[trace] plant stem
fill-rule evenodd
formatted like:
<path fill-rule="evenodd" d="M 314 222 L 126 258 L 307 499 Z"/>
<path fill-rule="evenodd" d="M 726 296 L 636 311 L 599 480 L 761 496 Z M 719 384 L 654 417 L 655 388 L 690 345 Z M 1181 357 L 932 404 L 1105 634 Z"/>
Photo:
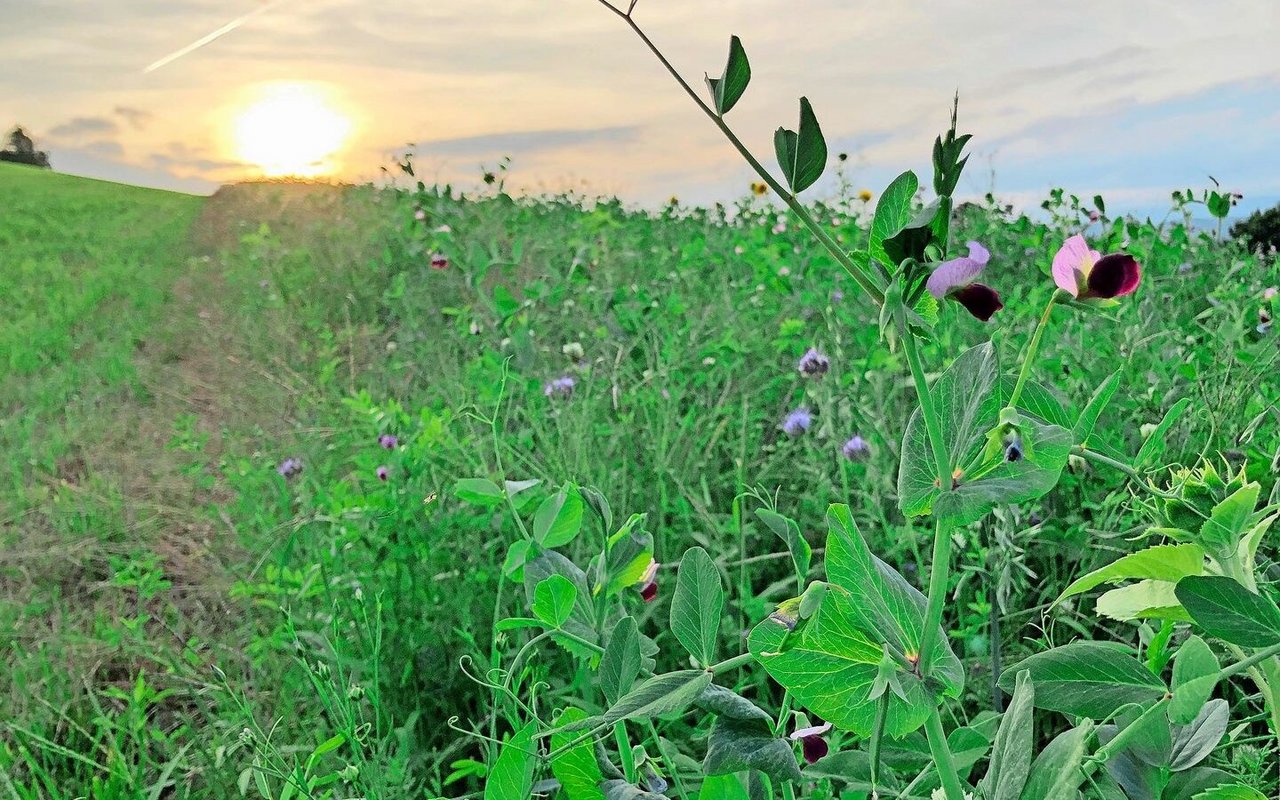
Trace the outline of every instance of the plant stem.
<path fill-rule="evenodd" d="M 757 174 L 790 208 L 832 256 L 873 300 L 878 306 L 884 302 L 884 294 L 875 276 L 858 266 L 839 245 L 812 217 L 796 197 L 780 184 L 750 152 L 716 112 L 704 102 L 637 24 L 628 12 L 624 12 L 605 0 L 597 0 L 605 7 L 621 18 L 648 48 L 686 93 L 713 123 L 717 126 L 730 143 Z"/>
<path fill-rule="evenodd" d="M 927 738 L 945 797 L 949 800 L 964 800 L 965 794 L 957 773 L 942 724 L 938 707 L 933 706 L 925 723 Z"/>
<path fill-rule="evenodd" d="M 1039 348 L 1043 334 L 1048 324 L 1051 312 L 1058 297 L 1059 291 L 1055 289 L 1050 298 L 1038 323 L 1023 359 L 1019 375 L 1011 396 L 1007 403 L 1007 407 L 1014 408 L 1020 398 L 1023 389 L 1029 377 L 1032 365 Z"/>
<path fill-rule="evenodd" d="M 707 670 L 714 674 L 720 674 L 742 666 L 752 661 L 753 657 L 751 653 L 744 653 L 709 666 Z"/>

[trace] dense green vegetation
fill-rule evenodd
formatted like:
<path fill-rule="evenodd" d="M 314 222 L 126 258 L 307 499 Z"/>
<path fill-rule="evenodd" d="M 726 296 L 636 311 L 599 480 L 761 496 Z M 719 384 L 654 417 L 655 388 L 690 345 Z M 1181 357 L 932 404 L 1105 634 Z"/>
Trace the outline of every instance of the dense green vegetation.
<path fill-rule="evenodd" d="M 7 314 L 1 322 L 4 468 L 0 624 L 7 668 L 0 694 L 0 798 L 287 797 L 285 774 L 331 777 L 313 796 L 403 798 L 479 792 L 494 754 L 480 736 L 510 735 L 504 721 L 520 704 L 482 684 L 489 669 L 509 666 L 532 633 L 494 628 L 496 619 L 530 616 L 522 588 L 501 576 L 520 510 L 525 519 L 565 481 L 599 490 L 618 525 L 640 513 L 661 567 L 655 603 L 630 590 L 620 598 L 661 648 L 659 671 L 688 666 L 666 625 L 676 562 L 690 545 L 704 547 L 732 591 L 716 634 L 721 654 L 744 652 L 744 633 L 796 590 L 787 549 L 754 511 L 774 507 L 820 547 L 829 503 L 845 503 L 873 552 L 913 582 L 929 559 L 929 530 L 898 512 L 899 438 L 916 400 L 903 354 L 849 279 L 768 196 L 723 209 L 666 208 L 657 214 L 571 197 L 515 200 L 496 190 L 463 198 L 446 188 L 409 191 L 271 185 L 232 187 L 206 201 L 6 168 L 0 174 L 0 267 Z M 1280 283 L 1277 261 L 1175 226 L 1088 217 L 1070 198 L 1055 197 L 1048 222 L 1012 214 L 995 203 L 963 205 L 955 214 L 954 240 L 979 240 L 993 255 L 983 279 L 1001 287 L 1006 310 L 985 326 L 948 302 L 926 361 L 939 366 L 990 334 L 1008 364 L 1025 345 L 1053 287 L 1048 264 L 1064 238 L 1083 229 L 1103 253 L 1124 247 L 1144 265 L 1143 285 L 1123 308 L 1092 315 L 1061 313 L 1032 376 L 1075 417 L 1105 377 L 1118 371 L 1119 389 L 1096 429 L 1096 439 L 1164 482 L 1168 465 L 1227 460 L 1273 497 L 1280 446 L 1276 333 L 1258 320 L 1265 288 Z M 1151 524 L 1125 474 L 1075 458 L 1054 492 L 956 531 L 957 564 L 946 609 L 947 630 L 969 680 L 949 729 L 973 722 L 1000 702 L 994 671 L 1046 646 L 1085 636 L 1148 649 L 1162 623 L 1100 619 L 1090 593 L 1050 606 L 1070 581 L 1130 550 Z M 1269 794 L 1276 785 L 1275 740 L 1246 682 L 1221 689 L 1241 723 L 1209 762 Z M 601 707 L 586 663 L 553 646 L 528 650 L 512 682 L 523 703 L 539 680 L 538 708 Z M 850 250 L 865 245 L 871 206 L 852 197 L 814 205 L 813 215 Z M 454 492 L 458 478 L 541 481 L 507 507 L 470 504 Z M 582 535 L 560 550 L 583 565 L 610 532 L 588 509 Z M 782 694 L 759 670 L 734 688 L 774 709 Z M 812 346 L 831 359 L 821 382 L 802 378 L 796 361 Z M 779 424 L 799 406 L 812 410 L 813 424 L 793 438 Z M 1151 440 L 1152 428 L 1184 397 L 1191 408 Z M 841 449 L 857 433 L 870 449 L 849 459 Z M 833 735 L 832 751 L 861 747 L 856 736 Z M 691 728 L 688 720 L 656 723 L 662 736 Z M 290 479 L 276 470 L 287 457 L 303 465 Z M 895 755 L 906 763 L 920 743 L 907 739 Z M 1040 740 L 1062 729 L 1042 715 Z M 567 375 L 572 391 L 546 390 Z M 1264 575 L 1275 547 L 1263 542 Z"/>

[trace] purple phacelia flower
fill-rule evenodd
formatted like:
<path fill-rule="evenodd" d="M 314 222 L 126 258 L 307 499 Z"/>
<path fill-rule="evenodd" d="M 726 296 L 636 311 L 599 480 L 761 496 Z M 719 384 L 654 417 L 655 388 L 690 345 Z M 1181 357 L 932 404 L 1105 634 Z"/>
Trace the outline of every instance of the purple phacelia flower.
<path fill-rule="evenodd" d="M 544 386 L 544 395 L 547 397 L 556 397 L 567 398 L 572 395 L 576 385 L 575 379 L 571 376 L 566 375 L 547 382 Z"/>
<path fill-rule="evenodd" d="M 842 446 L 842 453 L 845 458 L 852 461 L 859 460 L 869 455 L 871 449 L 869 443 L 857 433 Z"/>
<path fill-rule="evenodd" d="M 785 434 L 792 438 L 797 438 L 807 432 L 812 423 L 812 415 L 808 408 L 801 407 L 789 412 L 784 419 L 780 427 Z"/>
<path fill-rule="evenodd" d="M 808 764 L 814 764 L 828 754 L 830 748 L 821 736 L 832 729 L 831 723 L 825 723 L 821 725 L 798 729 L 790 735 L 791 741 L 801 741 L 804 758 Z"/>
<path fill-rule="evenodd" d="M 798 361 L 798 372 L 807 377 L 820 377 L 828 372 L 830 365 L 828 357 L 811 346 Z"/>
<path fill-rule="evenodd" d="M 389 476 L 389 471 L 388 467 L 384 465 L 379 465 L 375 471 L 376 477 L 381 481 L 387 481 Z"/>
<path fill-rule="evenodd" d="M 378 445 L 385 449 L 392 450 L 398 446 L 398 438 L 392 434 L 383 434 L 378 437 Z"/>
<path fill-rule="evenodd" d="M 303 465 L 301 459 L 289 457 L 285 459 L 277 466 L 277 473 L 289 480 L 299 474 L 303 471 Z"/>

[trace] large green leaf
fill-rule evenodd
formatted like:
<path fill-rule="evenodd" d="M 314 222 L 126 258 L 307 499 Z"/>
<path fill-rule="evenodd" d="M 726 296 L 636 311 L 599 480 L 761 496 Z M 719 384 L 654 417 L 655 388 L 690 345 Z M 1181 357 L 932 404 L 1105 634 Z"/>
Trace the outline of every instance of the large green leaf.
<path fill-rule="evenodd" d="M 484 791 L 484 800 L 526 800 L 531 795 L 536 757 L 536 751 L 531 738 L 538 727 L 536 720 L 529 723 L 514 734 L 501 745 L 498 757 L 489 770 Z"/>
<path fill-rule="evenodd" d="M 993 748 L 987 772 L 980 785 L 982 796 L 990 800 L 1019 800 L 1030 773 L 1033 751 L 1033 713 L 1035 690 L 1029 672 L 1022 671 L 1016 674 L 1015 687 L 1010 703 L 1002 715 Z"/>
<path fill-rule="evenodd" d="M 722 116 L 732 109 L 744 93 L 751 78 L 751 71 L 748 59 L 739 37 L 731 36 L 728 58 L 725 68 L 720 78 L 706 78 L 713 100 L 713 106 L 718 114 Z"/>
<path fill-rule="evenodd" d="M 1180 578 L 1203 574 L 1205 554 L 1202 548 L 1195 544 L 1157 545 L 1122 557 L 1077 579 L 1066 588 L 1054 603 L 1059 603 L 1070 597 L 1090 590 L 1104 583 L 1111 583 L 1127 580 L 1151 579 L 1176 583 Z"/>
<path fill-rule="evenodd" d="M 608 702 L 613 703 L 630 691 L 642 668 L 642 657 L 638 629 L 634 618 L 627 616 L 617 622 L 610 633 L 599 667 L 601 688 Z"/>
<path fill-rule="evenodd" d="M 1120 371 L 1113 373 L 1097 388 L 1076 422 L 1073 429 L 1073 437 L 1076 443 L 1085 446 L 1091 436 L 1097 421 L 1103 411 L 1114 395 L 1120 383 Z"/>
<path fill-rule="evenodd" d="M 756 516 L 787 545 L 799 581 L 803 583 L 808 574 L 811 565 L 812 549 L 795 521 L 769 509 L 761 508 L 755 510 Z"/>
<path fill-rule="evenodd" d="M 945 445 L 951 457 L 949 469 L 953 470 L 960 458 L 984 447 L 986 431 L 996 420 L 1001 405 L 993 392 L 998 376 L 998 366 L 993 345 L 988 342 L 964 351 L 935 382 L 929 391 L 940 418 Z M 939 492 L 937 466 L 921 413 L 918 408 L 910 417 L 904 436 L 898 483 L 899 505 L 903 514 L 910 517 L 929 513 Z"/>
<path fill-rule="evenodd" d="M 1175 584 L 1167 581 L 1144 580 L 1134 584 L 1110 590 L 1099 597 L 1096 604 L 1096 610 L 1099 615 L 1121 621 L 1129 621 L 1141 619 L 1163 619 L 1181 622 L 1190 622 L 1191 618 L 1182 607 L 1175 594 Z"/>
<path fill-rule="evenodd" d="M 1230 558 L 1235 556 L 1246 531 L 1250 526 L 1251 519 L 1261 488 L 1259 483 L 1253 482 L 1244 485 L 1214 507 L 1209 518 L 1202 525 L 1199 531 L 1198 539 L 1206 548 L 1220 558 Z"/>
<path fill-rule="evenodd" d="M 720 717 L 715 722 L 710 733 L 707 752 L 702 766 L 707 775 L 723 775 L 751 769 L 758 770 L 777 782 L 801 780 L 801 775 L 792 746 L 786 741 L 774 735 L 768 722 L 742 720 L 729 717 Z"/>
<path fill-rule="evenodd" d="M 531 608 L 534 616 L 551 628 L 561 628 L 571 615 L 575 604 L 577 590 L 569 579 L 559 574 L 554 574 L 540 581 L 535 589 L 535 596 Z"/>
<path fill-rule="evenodd" d="M 1179 420 L 1190 404 L 1190 398 L 1183 398 L 1170 407 L 1164 416 L 1144 442 L 1134 460 L 1133 466 L 1140 469 L 1155 463 L 1164 453 L 1167 445 L 1166 437 L 1170 429 Z"/>
<path fill-rule="evenodd" d="M 736 775 L 709 776 L 702 781 L 697 800 L 750 800 L 747 791 Z"/>
<path fill-rule="evenodd" d="M 912 222 L 914 200 L 919 184 L 918 179 L 914 172 L 908 171 L 896 177 L 881 194 L 877 204 L 870 231 L 869 244 L 870 257 L 890 267 L 898 266 L 885 252 L 884 242 L 896 236 Z"/>
<path fill-rule="evenodd" d="M 815 614 L 791 631 L 786 623 L 774 615 L 758 624 L 749 635 L 749 649 L 773 679 L 790 691 L 793 697 L 810 711 L 838 727 L 869 737 L 875 726 L 876 703 L 869 695 L 880 670 L 884 647 L 861 630 L 867 619 L 849 592 L 832 583 Z M 905 700 L 890 692 L 885 732 L 892 736 L 901 736 L 922 726 L 936 700 L 920 680 L 910 673 L 899 673 Z"/>
<path fill-rule="evenodd" d="M 671 630 L 682 645 L 702 666 L 710 665 L 714 660 L 724 605 L 724 593 L 719 572 L 710 556 L 700 547 L 693 547 L 686 551 L 679 566 L 676 588 L 670 611 Z"/>
<path fill-rule="evenodd" d="M 1209 647 L 1199 636 L 1192 635 L 1180 646 L 1174 659 L 1172 686 L 1173 694 L 1169 704 L 1168 715 L 1171 721 L 1178 724 L 1184 724 L 1193 720 L 1204 706 L 1217 683 L 1220 663 Z"/>
<path fill-rule="evenodd" d="M 1080 786 L 1086 778 L 1082 766 L 1093 725 L 1086 722 L 1061 734 L 1051 741 L 1036 758 L 1021 796 L 1021 800 L 1076 800 Z"/>
<path fill-rule="evenodd" d="M 1175 594 L 1197 625 L 1212 635 L 1228 642 L 1247 647 L 1266 647 L 1280 643 L 1280 611 L 1272 601 L 1250 591 L 1234 579 L 1223 576 L 1191 576 L 1178 581 Z"/>
<path fill-rule="evenodd" d="M 1245 785 L 1236 783 L 1237 784 L 1222 785 L 1209 789 L 1195 795 L 1193 800 L 1267 800 L 1266 796 L 1259 791 Z"/>
<path fill-rule="evenodd" d="M 985 462 L 986 434 L 995 425 L 1004 401 L 998 386 L 998 367 L 993 346 L 988 342 L 965 351 L 928 389 L 939 418 L 949 460 L 948 470 L 952 478 L 951 491 L 940 493 L 937 462 L 920 409 L 912 414 L 904 434 L 898 484 L 900 510 L 909 517 L 932 513 L 949 518 L 954 525 L 964 525 L 979 520 L 996 505 L 1028 501 L 1044 495 L 1056 485 L 1070 455 L 1071 433 L 1062 427 L 1025 418 L 1022 433 L 1029 438 L 1034 454 L 1011 462 L 997 455 L 998 461 Z"/>
<path fill-rule="evenodd" d="M 894 652 L 914 656 L 920 653 L 927 599 L 895 570 L 872 554 L 856 526 L 847 505 L 833 503 L 827 511 L 828 534 L 825 567 L 829 582 L 846 590 L 857 610 L 858 617 L 855 623 L 860 631 L 879 644 L 888 644 Z M 958 697 L 963 687 L 964 673 L 962 664 L 950 649 L 945 632 L 940 626 L 934 631 L 931 650 L 921 660 L 922 674 L 939 679 L 949 696 Z"/>
<path fill-rule="evenodd" d="M 1168 767 L 1175 772 L 1188 769 L 1197 765 L 1210 755 L 1225 734 L 1229 723 L 1229 706 L 1226 700 L 1216 699 L 1206 704 L 1191 722 L 1174 729 Z"/>
<path fill-rule="evenodd" d="M 454 494 L 465 502 L 475 505 L 486 507 L 496 506 L 504 501 L 505 497 L 501 488 L 491 480 L 484 478 L 463 478 L 456 482 L 454 488 Z"/>
<path fill-rule="evenodd" d="M 1030 656 L 1004 673 L 999 684 L 1006 692 L 1014 689 L 1014 675 L 1023 670 L 1029 671 L 1036 688 L 1035 699 L 1037 707 L 1074 715 L 1098 719 L 1109 717 L 1120 707 L 1130 703 L 1146 703 L 1159 699 L 1167 691 L 1163 682 L 1139 661 L 1116 647 L 1096 642 L 1076 642 Z"/>
<path fill-rule="evenodd" d="M 797 194 L 809 187 L 819 178 L 824 170 L 827 157 L 827 147 L 816 117 L 807 98 L 801 97 L 800 102 L 800 118 L 798 132 L 779 127 L 775 133 L 775 150 L 778 160 L 792 192 Z"/>
<path fill-rule="evenodd" d="M 532 528 L 532 538 L 545 548 L 554 548 L 566 544 L 578 535 L 582 525 L 584 502 L 576 487 L 569 483 L 543 501 L 535 513 Z"/>
<path fill-rule="evenodd" d="M 621 698 L 604 714 L 572 725 L 569 729 L 604 726 L 626 719 L 646 719 L 683 710 L 694 703 L 711 682 L 712 675 L 704 670 L 684 670 L 653 676 L 636 686 Z"/>
<path fill-rule="evenodd" d="M 568 617 L 560 627 L 564 630 L 594 644 L 598 639 L 594 625 L 594 611 L 586 574 L 566 557 L 553 550 L 546 550 L 524 565 L 524 584 L 527 604 L 532 608 L 537 601 L 537 589 L 542 582 L 553 576 L 564 577 L 574 588 L 574 601 Z M 581 658 L 593 658 L 597 651 L 582 646 L 564 638 L 556 638 L 557 643 Z"/>
<path fill-rule="evenodd" d="M 593 743 L 589 740 L 582 740 L 562 752 L 550 761 L 552 773 L 559 782 L 568 800 L 603 800 L 604 795 L 600 788 L 604 778 L 596 757 Z M 578 734 L 567 731 L 558 731 L 551 736 L 551 750 L 556 751 L 580 739 Z M 565 709 L 557 720 L 557 725 L 564 726 L 585 720 L 588 715 L 581 709 L 571 707 Z"/>

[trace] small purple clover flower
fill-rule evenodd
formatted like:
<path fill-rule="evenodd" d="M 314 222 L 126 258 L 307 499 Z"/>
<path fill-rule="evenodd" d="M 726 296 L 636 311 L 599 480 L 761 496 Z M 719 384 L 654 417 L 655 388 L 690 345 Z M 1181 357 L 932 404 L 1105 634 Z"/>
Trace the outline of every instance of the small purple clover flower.
<path fill-rule="evenodd" d="M 977 241 L 968 241 L 969 255 L 943 262 L 935 269 L 926 282 L 926 288 L 935 299 L 940 300 L 950 297 L 958 301 L 974 316 L 985 323 L 1004 306 L 997 291 L 976 280 L 990 260 L 990 252 Z"/>
<path fill-rule="evenodd" d="M 1102 257 L 1098 251 L 1091 249 L 1083 236 L 1078 234 L 1067 239 L 1055 255 L 1052 264 L 1052 272 L 1056 285 L 1074 298 L 1106 300 L 1130 294 L 1138 288 L 1141 278 L 1141 268 L 1136 259 L 1126 253 L 1114 253 Z"/>
<path fill-rule="evenodd" d="M 851 461 L 857 461 L 869 455 L 871 449 L 869 443 L 857 433 L 842 446 L 842 453 L 845 458 Z"/>
<path fill-rule="evenodd" d="M 828 372 L 830 367 L 830 362 L 827 356 L 811 346 L 798 361 L 798 372 L 807 377 L 820 377 Z"/>
<path fill-rule="evenodd" d="M 378 437 L 378 444 L 383 448 L 389 450 L 395 449 L 398 445 L 398 437 L 392 434 L 383 434 Z"/>
<path fill-rule="evenodd" d="M 788 413 L 780 426 L 783 432 L 791 438 L 797 438 L 807 432 L 812 423 L 812 414 L 808 408 L 800 407 Z"/>
<path fill-rule="evenodd" d="M 544 386 L 544 395 L 549 398 L 554 397 L 568 398 L 572 395 L 576 385 L 576 380 L 571 376 L 566 375 L 547 382 Z"/>
<path fill-rule="evenodd" d="M 378 479 L 379 480 L 384 482 L 388 480 L 389 476 L 389 468 L 385 465 L 380 465 L 375 469 L 375 474 Z"/>
<path fill-rule="evenodd" d="M 801 741 L 804 758 L 808 764 L 813 764 L 820 760 L 828 754 L 830 748 L 821 736 L 831 730 L 832 726 L 830 722 L 820 725 L 807 727 L 798 729 L 790 735 L 791 741 Z"/>
<path fill-rule="evenodd" d="M 277 472 L 286 479 L 290 479 L 303 472 L 303 464 L 301 459 L 291 457 L 283 460 L 277 467 Z"/>

